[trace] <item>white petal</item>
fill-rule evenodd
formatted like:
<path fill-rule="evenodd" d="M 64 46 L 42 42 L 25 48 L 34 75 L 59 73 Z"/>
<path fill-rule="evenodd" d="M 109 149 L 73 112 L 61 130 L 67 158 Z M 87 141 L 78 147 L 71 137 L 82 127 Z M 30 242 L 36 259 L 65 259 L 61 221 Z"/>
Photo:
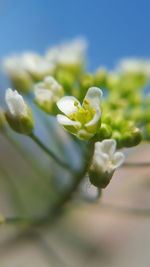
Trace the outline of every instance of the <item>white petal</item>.
<path fill-rule="evenodd" d="M 89 101 L 91 105 L 94 109 L 100 108 L 101 103 L 103 94 L 101 89 L 97 87 L 92 87 L 88 89 L 87 94 L 86 94 L 84 99 L 90 100 Z"/>
<path fill-rule="evenodd" d="M 100 146 L 99 147 L 103 153 L 105 153 L 109 155 L 110 156 L 114 154 L 116 149 L 116 141 L 113 139 L 107 139 L 102 141 Z"/>
<path fill-rule="evenodd" d="M 57 116 L 58 123 L 65 126 L 74 126 L 81 127 L 81 123 L 76 121 L 71 120 L 67 117 L 63 115 L 59 114 Z"/>
<path fill-rule="evenodd" d="M 44 101 L 48 101 L 52 100 L 53 96 L 53 94 L 50 90 L 37 88 L 35 91 L 34 90 L 36 100 L 38 100 L 38 102 L 42 103 Z"/>
<path fill-rule="evenodd" d="M 78 105 L 80 108 L 81 106 L 79 102 L 75 97 L 71 96 L 66 96 L 62 98 L 57 102 L 57 105 L 60 110 L 61 111 L 66 115 L 68 116 L 74 112 L 77 112 L 78 110 L 76 106 L 74 104 L 75 102 L 79 104 Z"/>
<path fill-rule="evenodd" d="M 26 116 L 27 114 L 27 107 L 25 102 L 24 102 L 23 98 L 16 90 L 14 91 L 10 88 L 6 90 L 5 100 L 8 107 L 9 111 L 12 116 Z"/>
<path fill-rule="evenodd" d="M 113 155 L 112 162 L 114 166 L 114 170 L 115 169 L 121 166 L 123 163 L 125 159 L 125 157 L 123 153 L 121 152 L 117 152 Z"/>
<path fill-rule="evenodd" d="M 95 152 L 94 155 L 93 159 L 93 163 L 97 169 L 98 169 L 103 172 L 107 171 L 108 167 L 109 158 L 107 154 L 103 153 L 99 153 Z"/>
<path fill-rule="evenodd" d="M 101 115 L 101 111 L 102 110 L 98 109 L 95 114 L 92 120 L 89 122 L 85 124 L 86 129 L 95 133 L 100 123 Z"/>

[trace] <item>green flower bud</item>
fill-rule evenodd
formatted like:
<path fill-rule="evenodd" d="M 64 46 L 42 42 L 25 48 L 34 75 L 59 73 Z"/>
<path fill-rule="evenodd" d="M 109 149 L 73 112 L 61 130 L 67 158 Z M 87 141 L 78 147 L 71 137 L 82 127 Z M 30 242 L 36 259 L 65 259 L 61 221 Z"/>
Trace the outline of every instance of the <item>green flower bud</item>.
<path fill-rule="evenodd" d="M 88 89 L 89 88 L 93 86 L 94 86 L 94 78 L 93 74 L 87 73 L 85 73 L 81 75 L 80 78 L 80 82 L 79 80 L 80 86 L 80 98 L 83 99 L 83 98 L 86 93 Z"/>
<path fill-rule="evenodd" d="M 107 71 L 103 68 L 99 68 L 101 69 L 98 69 L 95 75 L 95 77 L 94 81 L 95 85 L 102 88 L 106 88 L 107 82 Z"/>
<path fill-rule="evenodd" d="M 112 129 L 108 124 L 102 123 L 98 133 L 97 134 L 97 140 L 109 139 L 111 137 L 112 133 Z"/>
<path fill-rule="evenodd" d="M 119 75 L 118 75 L 115 73 L 112 72 L 108 74 L 107 79 L 107 88 L 110 89 L 116 89 L 117 88 L 120 81 L 120 79 Z"/>
<path fill-rule="evenodd" d="M 62 69 L 58 69 L 56 72 L 55 76 L 57 81 L 62 85 L 65 90 L 66 93 L 71 93 L 75 80 L 75 78 L 73 74 L 67 71 Z"/>
<path fill-rule="evenodd" d="M 34 121 L 31 110 L 30 110 L 28 106 L 25 102 L 20 94 L 19 95 L 17 91 L 12 91 L 11 89 L 7 89 L 5 98 L 8 107 L 8 111 L 5 114 L 7 121 L 11 128 L 15 131 L 21 134 L 24 134 L 29 135 L 32 131 L 34 127 Z"/>
<path fill-rule="evenodd" d="M 116 130 L 114 130 L 112 134 L 112 137 L 115 141 L 116 139 L 117 145 L 117 147 L 118 149 L 122 147 L 121 142 L 121 137 L 122 137 L 120 132 Z"/>
<path fill-rule="evenodd" d="M 19 73 L 19 72 L 15 74 L 17 75 L 14 75 L 10 76 L 12 87 L 17 89 L 20 92 L 24 93 L 28 93 L 30 90 L 32 86 L 33 82 L 30 75 L 27 73 L 25 72 Z"/>
<path fill-rule="evenodd" d="M 138 145 L 142 140 L 143 136 L 142 138 L 142 133 L 139 128 L 131 128 L 133 129 L 129 131 L 122 136 L 121 140 L 121 144 L 125 147 L 130 147 Z"/>

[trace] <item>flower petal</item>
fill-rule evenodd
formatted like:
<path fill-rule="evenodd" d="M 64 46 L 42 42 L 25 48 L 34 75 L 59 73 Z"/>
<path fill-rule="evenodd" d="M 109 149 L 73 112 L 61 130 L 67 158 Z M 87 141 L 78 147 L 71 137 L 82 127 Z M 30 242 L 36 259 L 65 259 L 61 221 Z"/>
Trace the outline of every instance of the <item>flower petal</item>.
<path fill-rule="evenodd" d="M 77 112 L 78 110 L 76 104 L 75 106 L 75 102 L 77 103 L 79 107 L 81 107 L 80 103 L 75 97 L 71 96 L 64 96 L 66 97 L 62 97 L 57 103 L 57 106 L 60 110 L 61 111 L 66 115 L 68 116 L 74 112 Z"/>
<path fill-rule="evenodd" d="M 116 141 L 113 139 L 106 139 L 101 142 L 101 146 L 99 146 L 99 150 L 100 149 L 102 153 L 106 153 L 107 155 L 112 156 L 114 153 L 116 149 Z"/>
<path fill-rule="evenodd" d="M 98 153 L 100 152 L 95 151 L 93 160 L 93 164 L 94 164 L 97 170 L 98 168 L 100 172 L 101 170 L 104 174 L 105 171 L 107 171 L 108 167 L 109 158 L 107 154 L 103 153 Z"/>
<path fill-rule="evenodd" d="M 59 124 L 60 124 L 69 132 L 75 135 L 77 135 L 78 131 L 78 127 L 79 128 L 81 127 L 81 123 L 79 122 L 70 120 L 69 118 L 63 115 L 59 114 L 57 116 L 57 120 Z"/>
<path fill-rule="evenodd" d="M 36 100 L 40 103 L 43 103 L 44 101 L 48 102 L 49 101 L 54 101 L 52 100 L 54 93 L 53 95 L 52 91 L 46 89 L 42 89 L 38 88 L 36 90 L 35 88 L 35 92 L 34 90 Z"/>
<path fill-rule="evenodd" d="M 100 108 L 100 106 L 103 94 L 101 89 L 97 87 L 90 87 L 87 92 L 87 94 L 86 94 L 84 99 L 90 100 L 89 101 L 91 105 L 94 109 Z"/>
<path fill-rule="evenodd" d="M 125 159 L 125 157 L 123 153 L 121 152 L 117 152 L 113 155 L 112 162 L 114 166 L 114 170 L 115 169 L 121 166 L 123 163 Z"/>
<path fill-rule="evenodd" d="M 26 103 L 25 103 L 23 98 L 16 90 L 14 91 L 10 88 L 9 87 L 6 91 L 5 98 L 6 103 L 8 107 L 9 111 L 12 116 L 18 116 L 18 117 L 22 116 L 26 116 L 27 114 L 27 108 Z"/>
<path fill-rule="evenodd" d="M 71 120 L 67 117 L 63 115 L 59 114 L 57 116 L 57 120 L 60 124 L 65 126 L 66 124 L 66 126 L 69 125 L 80 127 L 81 125 L 81 123 L 76 121 Z"/>

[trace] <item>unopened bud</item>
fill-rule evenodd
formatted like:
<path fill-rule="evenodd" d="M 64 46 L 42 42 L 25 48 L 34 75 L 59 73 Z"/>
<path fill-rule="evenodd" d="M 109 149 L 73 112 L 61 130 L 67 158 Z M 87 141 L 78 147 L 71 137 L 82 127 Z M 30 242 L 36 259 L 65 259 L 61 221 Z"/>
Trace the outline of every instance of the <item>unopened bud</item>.
<path fill-rule="evenodd" d="M 30 109 L 23 99 L 23 97 L 16 91 L 10 90 L 12 89 L 7 89 L 5 99 L 6 99 L 6 103 L 8 107 L 8 111 L 6 111 L 5 115 L 8 123 L 13 130 L 21 134 L 25 134 L 27 135 L 31 133 L 34 127 L 34 121 L 32 113 Z"/>

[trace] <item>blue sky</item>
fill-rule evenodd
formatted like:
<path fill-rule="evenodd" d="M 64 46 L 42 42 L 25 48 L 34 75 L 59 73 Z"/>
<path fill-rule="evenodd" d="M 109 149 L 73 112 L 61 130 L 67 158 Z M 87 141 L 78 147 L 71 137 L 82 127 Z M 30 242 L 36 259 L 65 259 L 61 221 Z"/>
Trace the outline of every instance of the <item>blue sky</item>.
<path fill-rule="evenodd" d="M 77 0 L 75 1 L 67 0 L 0 0 L 0 57 L 10 54 L 14 52 L 19 52 L 25 50 L 34 50 L 40 52 L 42 52 L 51 45 L 56 44 L 66 39 L 71 39 L 77 36 L 83 36 L 89 41 L 89 49 L 88 53 L 91 67 L 93 69 L 100 65 L 104 65 L 110 68 L 121 58 L 131 56 L 150 57 L 150 0 L 144 0 L 143 1 L 137 0 Z"/>

